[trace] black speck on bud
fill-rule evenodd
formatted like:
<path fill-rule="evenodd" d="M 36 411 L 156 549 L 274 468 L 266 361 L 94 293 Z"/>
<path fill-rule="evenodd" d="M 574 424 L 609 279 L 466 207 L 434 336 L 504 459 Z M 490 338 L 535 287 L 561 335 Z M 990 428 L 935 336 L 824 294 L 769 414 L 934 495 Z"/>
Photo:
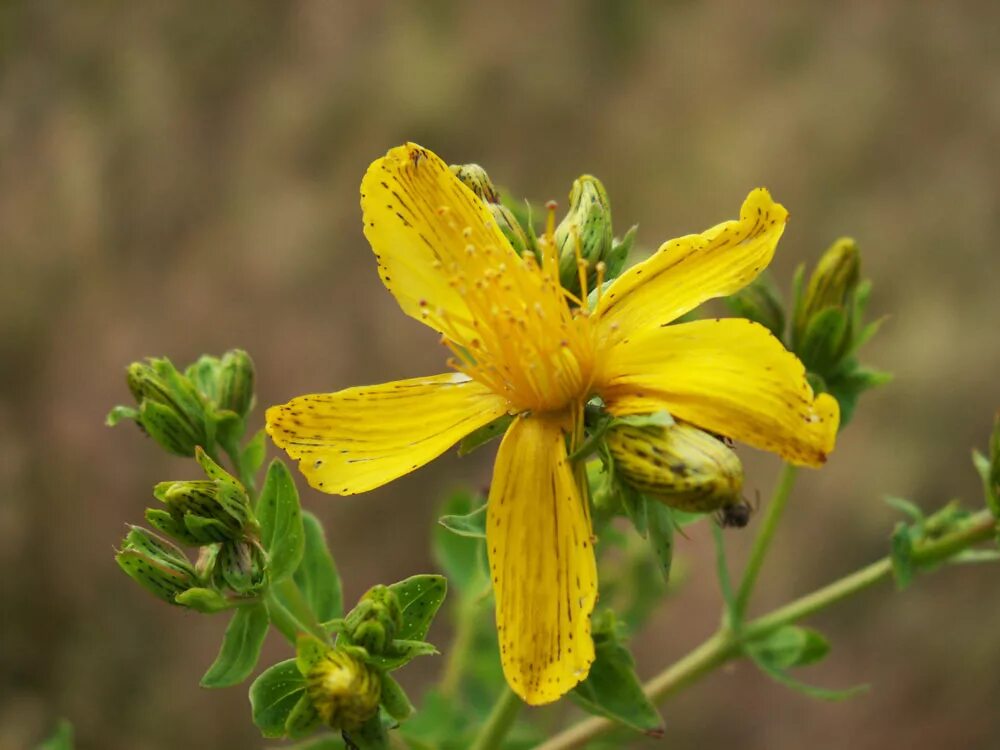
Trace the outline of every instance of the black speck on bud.
<path fill-rule="evenodd" d="M 207 473 L 207 479 L 201 480 L 160 482 L 154 489 L 154 496 L 166 505 L 166 510 L 148 509 L 145 517 L 155 528 L 183 543 L 199 545 L 256 538 L 259 528 L 251 509 L 248 495 L 242 485 L 233 477 L 222 469 L 203 450 L 197 448 L 197 459 Z"/>
<path fill-rule="evenodd" d="M 364 648 L 369 654 L 378 655 L 386 652 L 402 625 L 402 612 L 397 596 L 389 587 L 380 584 L 370 589 L 345 618 L 345 633 L 350 643 Z"/>
<path fill-rule="evenodd" d="M 177 604 L 176 597 L 192 588 L 199 586 L 199 579 L 192 565 L 183 552 L 170 542 L 142 528 L 132 527 L 115 557 L 120 568 L 135 581 L 160 599 L 172 604 Z"/>
<path fill-rule="evenodd" d="M 501 201 L 499 193 L 493 184 L 484 168 L 476 164 L 467 164 L 463 165 L 450 165 L 451 172 L 486 205 L 500 229 L 518 255 L 522 255 L 526 250 L 532 247 L 532 243 L 512 212 Z"/>
<path fill-rule="evenodd" d="M 588 290 L 593 289 L 597 276 L 597 264 L 602 261 L 606 264 L 613 245 L 612 221 L 609 198 L 603 185 L 596 177 L 585 175 L 574 181 L 570 194 L 570 206 L 567 214 L 556 228 L 554 239 L 559 256 L 560 280 L 563 287 L 574 294 L 581 294 L 581 273 L 586 276 Z"/>
<path fill-rule="evenodd" d="M 611 427 L 604 437 L 614 461 L 615 472 L 631 487 L 674 508 L 690 512 L 709 512 L 740 502 L 743 482 L 743 468 L 737 455 L 719 439 L 690 425 L 677 423 L 668 426 L 619 423 Z"/>
<path fill-rule="evenodd" d="M 306 674 L 306 692 L 321 720 L 331 728 L 350 731 L 358 729 L 370 719 L 378 710 L 381 694 L 381 681 L 378 673 L 358 656 L 339 648 L 330 648 L 311 665 Z"/>

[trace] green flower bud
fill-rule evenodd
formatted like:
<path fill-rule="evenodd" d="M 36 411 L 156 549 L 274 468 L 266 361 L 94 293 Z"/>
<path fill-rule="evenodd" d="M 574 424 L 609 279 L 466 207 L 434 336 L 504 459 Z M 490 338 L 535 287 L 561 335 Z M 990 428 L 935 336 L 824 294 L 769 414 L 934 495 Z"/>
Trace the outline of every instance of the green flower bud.
<path fill-rule="evenodd" d="M 532 246 L 528 237 L 512 212 L 505 206 L 501 202 L 499 194 L 485 170 L 477 164 L 467 164 L 463 165 L 451 165 L 450 169 L 455 176 L 484 202 L 493 216 L 501 231 L 511 244 L 517 254 L 521 255 Z"/>
<path fill-rule="evenodd" d="M 352 644 L 363 647 L 369 654 L 378 655 L 386 652 L 402 625 L 402 612 L 397 596 L 389 587 L 380 584 L 370 589 L 345 618 L 345 633 Z"/>
<path fill-rule="evenodd" d="M 121 569 L 135 581 L 162 600 L 176 605 L 176 597 L 186 591 L 199 585 L 199 579 L 190 562 L 181 550 L 171 543 L 142 528 L 132 527 L 122 544 L 122 548 L 115 556 L 116 561 Z"/>
<path fill-rule="evenodd" d="M 265 582 L 265 569 L 266 565 L 261 548 L 257 543 L 241 540 L 223 543 L 219 549 L 213 573 L 218 582 L 227 586 L 238 594 L 249 594 L 259 589 Z"/>
<path fill-rule="evenodd" d="M 764 276 L 760 276 L 736 294 L 726 298 L 726 303 L 733 312 L 739 316 L 761 324 L 770 330 L 780 341 L 783 337 L 786 321 L 784 307 L 779 292 L 771 280 Z"/>
<path fill-rule="evenodd" d="M 853 239 L 841 237 L 823 255 L 809 280 L 805 293 L 796 306 L 792 335 L 793 348 L 797 351 L 808 348 L 821 348 L 831 350 L 838 354 L 851 339 L 850 320 L 852 298 L 860 279 L 860 253 Z M 828 310 L 837 310 L 842 315 L 824 314 Z M 818 335 L 823 341 L 815 341 Z M 828 320 L 845 322 L 824 322 Z"/>
<path fill-rule="evenodd" d="M 381 692 L 381 683 L 378 673 L 361 659 L 341 649 L 331 647 L 305 674 L 307 694 L 323 722 L 334 729 L 351 731 L 359 728 L 378 712 Z"/>
<path fill-rule="evenodd" d="M 217 404 L 222 409 L 233 411 L 241 417 L 246 417 L 253 407 L 254 403 L 255 372 L 253 363 L 246 351 L 235 349 L 226 353 L 221 360 L 219 375 L 219 392 Z"/>
<path fill-rule="evenodd" d="M 138 412 L 119 409 L 113 411 L 109 418 L 109 424 L 113 424 L 122 417 L 134 418 L 142 429 L 167 450 L 178 455 L 193 456 L 196 445 L 208 446 L 211 439 L 205 401 L 188 378 L 180 374 L 167 359 L 150 358 L 147 363 L 135 362 L 127 368 L 127 381 L 129 388 L 139 405 Z"/>
<path fill-rule="evenodd" d="M 652 425 L 637 426 L 621 423 L 610 428 L 604 439 L 615 462 L 615 473 L 635 489 L 672 507 L 689 512 L 709 512 L 740 502 L 743 479 L 742 465 L 737 455 L 720 440 L 690 425 L 676 423 L 670 426 Z"/>
<path fill-rule="evenodd" d="M 205 480 L 177 481 L 161 482 L 154 487 L 154 496 L 166 505 L 166 510 L 149 509 L 146 514 L 147 520 L 159 530 L 185 543 L 199 545 L 256 537 L 259 529 L 251 508 L 249 498 L 242 485 L 233 477 L 223 470 L 202 450 L 198 447 L 197 458 L 209 477 Z"/>
<path fill-rule="evenodd" d="M 606 260 L 612 248 L 613 241 L 610 202 L 605 188 L 596 177 L 585 175 L 574 181 L 570 194 L 570 208 L 567 214 L 556 228 L 554 236 L 556 250 L 559 254 L 560 282 L 564 288 L 576 295 L 581 294 L 581 271 L 585 275 L 588 291 L 594 288 L 597 277 L 597 264 Z"/>

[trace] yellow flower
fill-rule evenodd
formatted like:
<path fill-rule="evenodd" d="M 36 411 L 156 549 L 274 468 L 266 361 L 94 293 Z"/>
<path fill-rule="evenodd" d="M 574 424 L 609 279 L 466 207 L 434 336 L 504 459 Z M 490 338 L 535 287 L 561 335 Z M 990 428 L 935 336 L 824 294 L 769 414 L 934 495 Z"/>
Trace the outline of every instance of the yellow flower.
<path fill-rule="evenodd" d="M 474 430 L 507 413 L 517 415 L 500 444 L 488 501 L 487 539 L 503 668 L 510 687 L 529 704 L 555 701 L 587 676 L 594 654 L 589 619 L 597 598 L 597 576 L 583 470 L 567 458 L 583 437 L 583 405 L 596 394 L 615 416 L 667 410 L 674 418 L 778 454 L 795 464 L 820 465 L 833 447 L 838 425 L 838 403 L 828 395 L 814 396 L 801 363 L 764 327 L 739 318 L 666 325 L 710 298 L 732 294 L 751 281 L 770 261 L 788 215 L 762 188 L 749 193 L 737 220 L 668 242 L 605 289 L 591 309 L 559 286 L 558 254 L 552 240 L 552 222 L 541 241 L 542 259 L 516 255 L 487 208 L 435 154 L 412 143 L 395 148 L 369 167 L 361 186 L 364 232 L 375 253 L 382 280 L 406 313 L 439 332 L 454 355 L 450 373 L 297 398 L 267 411 L 267 430 L 277 445 L 298 461 L 311 486 L 328 493 L 350 495 L 376 488 L 429 462 Z"/>

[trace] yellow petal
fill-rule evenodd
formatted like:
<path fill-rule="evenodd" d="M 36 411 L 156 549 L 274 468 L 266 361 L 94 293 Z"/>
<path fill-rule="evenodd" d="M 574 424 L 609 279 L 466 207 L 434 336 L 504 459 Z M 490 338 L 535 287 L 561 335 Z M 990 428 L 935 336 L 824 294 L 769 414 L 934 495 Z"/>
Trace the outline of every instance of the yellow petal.
<path fill-rule="evenodd" d="M 516 264 L 518 259 L 484 203 L 453 175 L 448 166 L 434 153 L 415 144 L 411 143 L 394 148 L 370 165 L 361 183 L 361 200 L 365 234 L 375 253 L 383 282 L 406 313 L 454 339 L 458 338 L 450 328 L 457 327 L 464 336 L 473 336 L 466 328 L 471 317 L 463 300 L 474 280 L 462 272 L 471 262 L 479 269 L 484 252 L 491 254 L 493 267 L 503 263 Z M 478 254 L 476 258 L 470 257 L 469 246 Z"/>
<path fill-rule="evenodd" d="M 503 670 L 510 688 L 527 703 L 537 705 L 555 701 L 587 676 L 594 654 L 589 621 L 597 596 L 597 577 L 588 509 L 578 490 L 568 458 L 561 424 L 548 418 L 520 416 L 509 429 L 499 449 L 488 503 L 487 540 L 496 601 L 496 615 Z"/>
<path fill-rule="evenodd" d="M 476 382 L 457 372 L 399 381 L 374 386 L 350 388 L 336 393 L 307 395 L 266 410 L 266 428 L 273 441 L 291 457 L 300 461 L 299 467 L 311 486 L 326 493 L 349 495 L 371 490 L 416 469 L 440 455 L 469 433 L 507 412 L 507 402 Z"/>
<path fill-rule="evenodd" d="M 626 271 L 602 295 L 596 311 L 601 320 L 602 328 L 611 340 L 617 340 L 637 330 L 668 323 L 712 298 L 733 294 L 754 279 L 770 262 L 787 220 L 787 210 L 772 200 L 767 190 L 759 188 L 751 192 L 742 205 L 739 220 L 722 223 L 700 234 L 686 236 L 666 242 L 649 258 Z"/>
<path fill-rule="evenodd" d="M 763 326 L 741 319 L 715 319 L 655 328 L 626 338 L 607 352 L 597 386 L 612 413 L 619 415 L 655 412 L 664 408 L 678 418 L 718 434 L 776 453 L 793 463 L 814 466 L 822 464 L 833 449 L 839 421 L 839 405 L 828 393 L 815 397 L 807 381 L 804 365 Z"/>

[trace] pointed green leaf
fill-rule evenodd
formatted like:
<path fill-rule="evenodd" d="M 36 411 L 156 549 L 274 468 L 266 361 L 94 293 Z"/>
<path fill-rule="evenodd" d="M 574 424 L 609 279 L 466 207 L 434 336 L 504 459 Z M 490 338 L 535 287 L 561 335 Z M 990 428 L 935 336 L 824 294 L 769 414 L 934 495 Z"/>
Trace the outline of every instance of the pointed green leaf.
<path fill-rule="evenodd" d="M 389 646 L 384 654 L 368 656 L 367 662 L 384 670 L 394 670 L 400 668 L 418 656 L 439 654 L 439 652 L 434 645 L 425 641 L 395 639 Z"/>
<path fill-rule="evenodd" d="M 833 690 L 811 686 L 792 677 L 780 669 L 755 656 L 752 652 L 747 652 L 758 668 L 777 682 L 795 691 L 811 697 L 827 701 L 838 702 L 851 698 L 870 689 L 867 685 L 861 685 L 842 690 Z"/>
<path fill-rule="evenodd" d="M 647 500 L 646 509 L 650 543 L 655 553 L 659 568 L 665 583 L 669 580 L 673 557 L 675 523 L 673 517 L 672 509 L 662 503 Z"/>
<path fill-rule="evenodd" d="M 460 456 L 464 456 L 474 451 L 480 447 L 504 434 L 514 419 L 511 415 L 504 415 L 467 435 L 460 443 L 458 452 Z"/>
<path fill-rule="evenodd" d="M 482 504 L 482 498 L 465 490 L 452 495 L 442 507 L 443 516 L 432 531 L 432 550 L 436 562 L 447 576 L 450 583 L 463 595 L 473 594 L 478 596 L 489 578 L 482 563 L 482 536 L 473 536 L 465 533 L 472 525 L 460 524 L 458 531 L 448 524 L 466 519 L 471 510 Z M 482 525 L 481 535 L 485 534 L 485 512 L 482 512 L 475 525 Z"/>
<path fill-rule="evenodd" d="M 637 533 L 645 539 L 648 533 L 647 520 L 647 498 L 642 494 L 624 484 L 619 482 L 617 487 L 622 506 L 627 516 L 631 521 Z"/>
<path fill-rule="evenodd" d="M 293 480 L 285 464 L 276 458 L 269 467 L 257 507 L 257 516 L 261 525 L 261 540 L 269 555 L 269 570 L 272 581 L 279 581 L 292 575 L 302 559 L 305 545 L 303 523 L 298 494 Z"/>
<path fill-rule="evenodd" d="M 753 652 L 754 657 L 776 669 L 783 670 L 797 666 L 802 666 L 818 662 L 826 656 L 830 648 L 829 641 L 817 631 L 800 626 L 788 625 L 779 628 L 758 641 L 746 645 L 747 650 Z"/>
<path fill-rule="evenodd" d="M 105 421 L 105 424 L 112 427 L 117 425 L 121 420 L 126 419 L 137 421 L 139 417 L 139 412 L 135 408 L 121 405 L 114 407 L 108 414 Z"/>
<path fill-rule="evenodd" d="M 241 458 L 241 462 L 246 473 L 252 476 L 256 474 L 262 466 L 266 456 L 266 431 L 262 427 L 246 444 L 242 449 Z"/>
<path fill-rule="evenodd" d="M 390 717 L 402 722 L 413 714 L 415 710 L 406 693 L 396 680 L 385 672 L 381 677 L 382 688 L 381 693 L 381 703 Z"/>
<path fill-rule="evenodd" d="M 446 515 L 439 518 L 439 523 L 451 532 L 460 536 L 479 538 L 485 538 L 486 533 L 487 503 L 464 515 Z"/>
<path fill-rule="evenodd" d="M 293 739 L 298 739 L 306 736 L 316 729 L 322 721 L 313 703 L 307 695 L 303 693 L 289 714 L 285 722 L 284 729 L 285 735 Z"/>
<path fill-rule="evenodd" d="M 305 690 L 305 679 L 299 671 L 294 658 L 274 665 L 263 672 L 252 684 L 249 692 L 253 721 L 264 737 L 276 738 L 284 736 L 286 722 Z"/>
<path fill-rule="evenodd" d="M 906 515 L 915 523 L 922 523 L 924 520 L 924 514 L 920 507 L 907 499 L 895 496 L 887 496 L 883 499 L 890 507 Z"/>
<path fill-rule="evenodd" d="M 258 603 L 245 605 L 236 610 L 226 630 L 220 651 L 215 661 L 201 679 L 201 687 L 214 688 L 227 687 L 241 683 L 250 675 L 257 663 L 263 643 L 269 627 L 269 621 L 265 605 Z"/>
<path fill-rule="evenodd" d="M 403 624 L 397 634 L 399 640 L 423 641 L 432 621 L 447 592 L 447 582 L 443 576 L 426 574 L 413 576 L 388 587 L 397 595 L 403 617 Z"/>
<path fill-rule="evenodd" d="M 324 621 L 340 617 L 343 613 L 343 604 L 341 580 L 333 559 L 329 551 L 323 528 L 319 521 L 312 513 L 302 512 L 304 536 L 304 553 L 293 578 L 319 620 Z"/>
<path fill-rule="evenodd" d="M 658 712 L 643 692 L 642 685 L 635 671 L 634 659 L 619 639 L 612 618 L 608 628 L 595 625 L 594 641 L 595 645 L 595 660 L 586 679 L 568 694 L 574 703 L 590 713 L 606 717 L 639 731 L 654 736 L 662 735 L 663 723 Z"/>

